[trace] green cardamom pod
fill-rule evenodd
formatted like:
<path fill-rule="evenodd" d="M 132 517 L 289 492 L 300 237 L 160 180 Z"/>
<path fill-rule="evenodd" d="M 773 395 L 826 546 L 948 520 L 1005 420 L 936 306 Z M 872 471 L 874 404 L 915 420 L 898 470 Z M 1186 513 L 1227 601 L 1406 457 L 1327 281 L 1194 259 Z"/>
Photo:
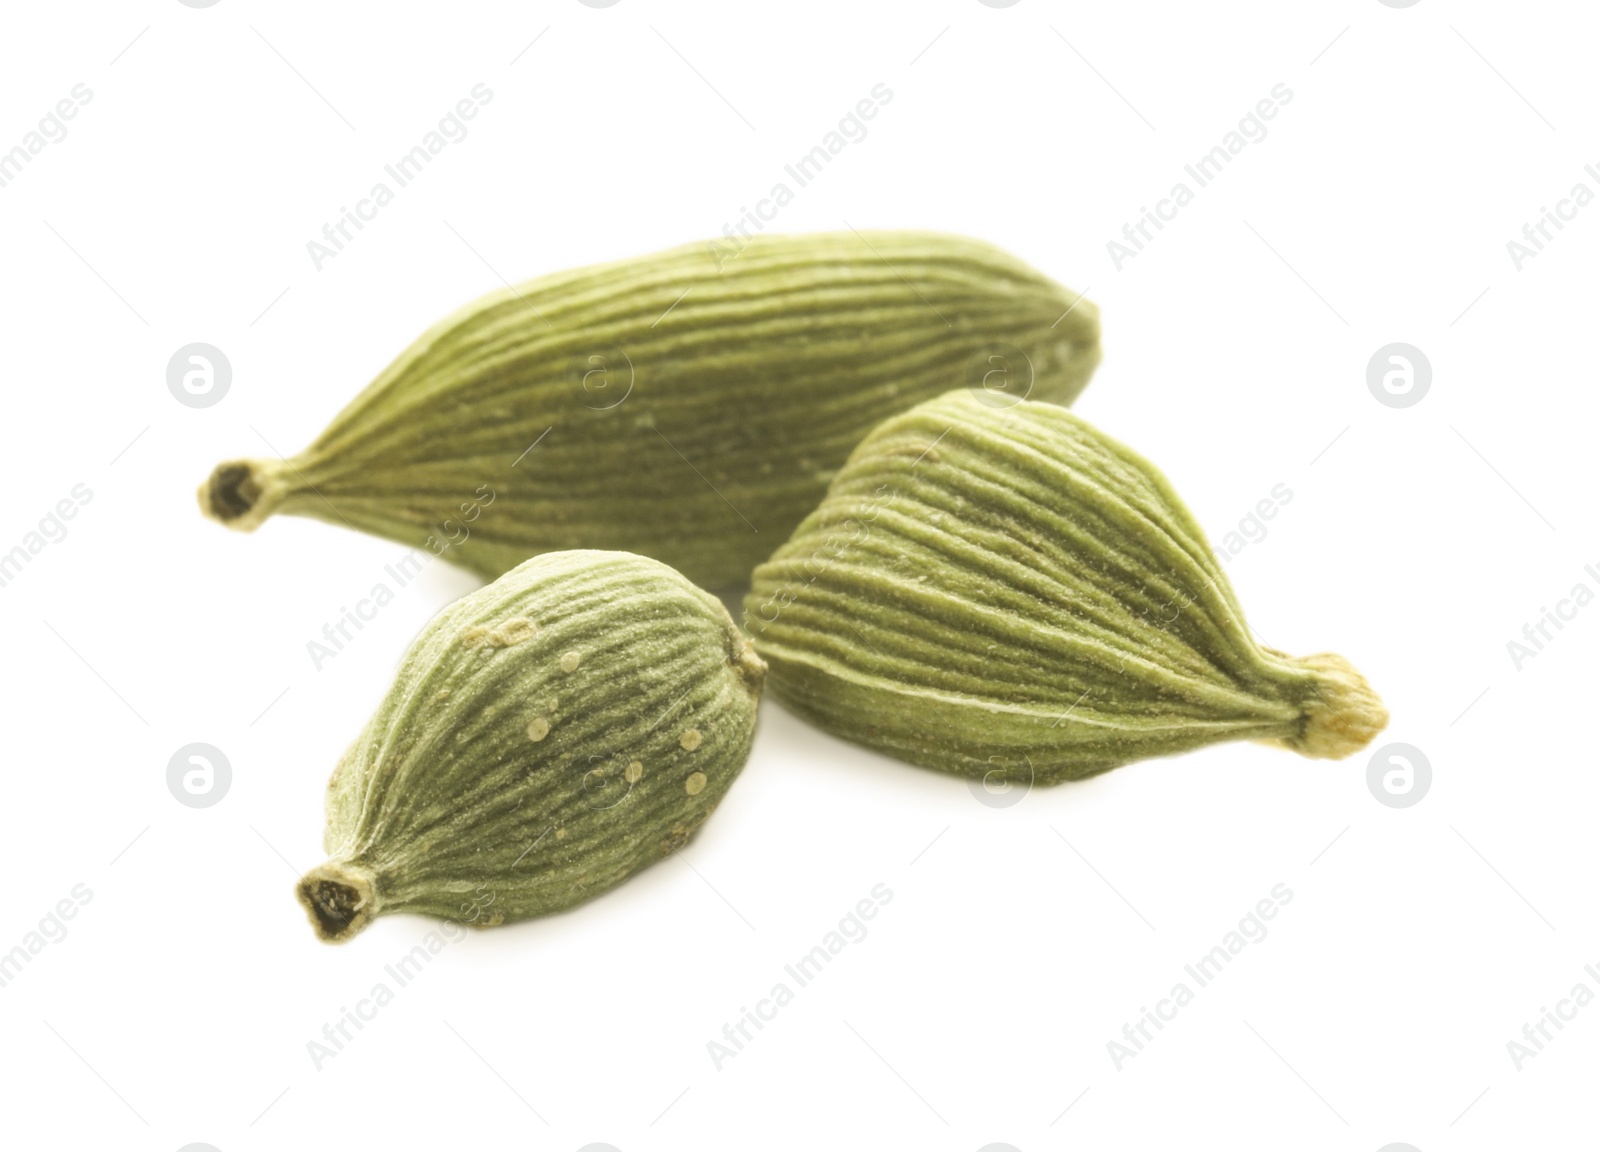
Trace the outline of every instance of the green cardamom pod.
<path fill-rule="evenodd" d="M 413 642 L 384 701 L 335 769 L 327 789 L 326 862 L 306 874 L 296 889 L 320 938 L 346 940 L 380 914 L 409 911 L 484 926 L 548 914 L 592 899 L 685 844 L 727 791 L 749 756 L 765 669 L 720 602 L 659 562 L 621 552 L 569 551 L 538 556 L 442 611 Z"/>
<path fill-rule="evenodd" d="M 1258 645 L 1204 533 L 1158 470 L 1062 407 L 1026 402 L 998 409 L 957 391 L 887 421 L 863 441 L 839 473 L 821 505 L 755 574 L 742 625 L 769 666 L 772 690 L 797 713 L 836 735 L 917 764 L 958 774 L 1050 784 L 1224 740 L 1276 741 L 1310 757 L 1340 758 L 1362 748 L 1387 722 L 1387 711 L 1361 675 L 1338 655 L 1292 656 Z"/>
<path fill-rule="evenodd" d="M 555 275 L 484 297 L 428 330 L 340 413 L 308 449 L 288 459 L 241 459 L 220 464 L 198 493 L 203 511 L 230 527 L 251 531 L 274 512 L 312 517 L 420 546 L 491 579 L 543 550 L 580 548 L 626 550 L 663 560 L 705 588 L 744 586 L 753 567 L 814 508 L 850 451 L 880 420 L 963 384 L 1003 399 L 1022 395 L 1069 404 L 1085 385 L 1100 357 L 1098 309 L 995 247 L 966 238 L 909 232 L 756 236 L 733 256 L 708 243 Z"/>

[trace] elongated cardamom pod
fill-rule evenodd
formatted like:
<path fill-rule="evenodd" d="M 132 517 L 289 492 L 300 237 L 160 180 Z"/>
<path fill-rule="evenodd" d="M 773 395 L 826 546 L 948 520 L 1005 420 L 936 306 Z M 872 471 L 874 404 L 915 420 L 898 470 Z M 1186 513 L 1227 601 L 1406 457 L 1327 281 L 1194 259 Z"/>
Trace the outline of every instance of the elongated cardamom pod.
<path fill-rule="evenodd" d="M 1387 711 L 1362 677 L 1338 655 L 1297 658 L 1258 645 L 1200 527 L 1153 465 L 1062 408 L 1033 402 L 997 409 L 957 391 L 886 422 L 865 439 L 835 479 L 823 503 L 754 575 L 743 624 L 769 665 L 772 688 L 791 708 L 830 732 L 912 762 L 957 774 L 1050 784 L 1228 739 L 1275 740 L 1310 757 L 1342 757 L 1360 749 L 1387 723 Z"/>
<path fill-rule="evenodd" d="M 483 926 L 540 916 L 590 900 L 686 843 L 740 773 L 750 750 L 765 669 L 719 601 L 658 562 L 622 552 L 568 551 L 536 557 L 447 608 L 424 629 L 406 655 L 392 688 L 329 780 L 324 848 L 331 858 L 302 878 L 296 891 L 321 939 L 342 942 L 385 912 L 414 912 Z"/>
<path fill-rule="evenodd" d="M 999 398 L 1024 396 L 1070 404 L 1099 362 L 1099 316 L 1095 306 L 985 242 L 941 235 L 887 232 L 755 237 L 741 248 L 725 240 L 559 274 L 486 296 L 435 326 L 408 348 L 303 451 L 290 459 L 243 459 L 220 464 L 199 492 L 203 511 L 233 528 L 252 530 L 275 511 L 313 517 L 419 546 L 491 578 L 542 551 L 575 548 L 620 549 L 659 558 L 704 587 L 744 586 L 753 567 L 813 509 L 849 452 L 880 420 L 963 384 Z"/>

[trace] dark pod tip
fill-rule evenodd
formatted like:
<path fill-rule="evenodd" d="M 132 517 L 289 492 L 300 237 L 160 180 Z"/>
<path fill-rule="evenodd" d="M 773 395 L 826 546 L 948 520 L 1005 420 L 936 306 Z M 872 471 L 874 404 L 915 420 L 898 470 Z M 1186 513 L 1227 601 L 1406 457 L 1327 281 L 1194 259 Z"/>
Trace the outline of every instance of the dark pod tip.
<path fill-rule="evenodd" d="M 202 513 L 228 527 L 243 531 L 252 531 L 272 513 L 285 493 L 280 478 L 281 466 L 278 461 L 236 460 L 219 464 L 199 489 L 197 495 Z"/>
<path fill-rule="evenodd" d="M 330 860 L 307 873 L 298 883 L 296 892 L 319 939 L 331 943 L 342 943 L 358 933 L 377 915 L 377 900 L 372 875 L 358 867 Z"/>

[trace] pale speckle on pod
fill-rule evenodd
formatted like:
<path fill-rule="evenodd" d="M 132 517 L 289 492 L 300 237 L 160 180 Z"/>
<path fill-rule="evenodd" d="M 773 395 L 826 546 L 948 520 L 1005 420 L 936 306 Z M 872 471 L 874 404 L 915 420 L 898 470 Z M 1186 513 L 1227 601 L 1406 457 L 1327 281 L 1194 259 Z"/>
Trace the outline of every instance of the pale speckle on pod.
<path fill-rule="evenodd" d="M 1295 658 L 1259 645 L 1204 534 L 1162 475 L 1148 462 L 1059 406 L 1025 402 L 1002 410 L 957 391 L 887 421 L 864 440 L 832 483 L 825 500 L 754 575 L 743 624 L 770 668 L 772 689 L 791 709 L 833 733 L 914 763 L 981 779 L 1001 770 L 1045 785 L 1225 740 L 1273 740 L 1313 758 L 1341 758 L 1363 747 L 1387 722 L 1387 710 L 1362 676 L 1336 654 Z"/>
<path fill-rule="evenodd" d="M 692 752 L 699 748 L 703 739 L 702 733 L 696 728 L 691 728 L 684 731 L 679 738 L 680 746 L 686 751 Z"/>
<path fill-rule="evenodd" d="M 379 914 L 410 911 L 484 926 L 545 915 L 589 900 L 688 841 L 737 777 L 749 753 L 765 669 L 720 602 L 659 562 L 624 553 L 581 551 L 539 555 L 442 611 L 415 640 L 383 702 L 335 770 L 327 789 L 326 862 L 305 875 L 296 891 L 321 939 L 347 940 Z M 685 721 L 705 740 L 692 757 L 679 736 Z M 583 676 L 563 669 L 563 655 L 582 652 Z"/>
<path fill-rule="evenodd" d="M 198 492 L 204 514 L 246 532 L 276 513 L 306 516 L 400 540 L 492 578 L 539 552 L 564 548 L 622 549 L 662 559 L 705 588 L 744 585 L 752 568 L 813 509 L 854 445 L 880 420 L 963 384 L 1004 405 L 1021 395 L 1069 404 L 1086 385 L 1100 358 L 1098 311 L 1093 303 L 990 244 L 955 235 L 890 232 L 755 236 L 737 248 L 721 240 L 544 277 L 476 300 L 426 331 L 343 410 L 308 448 L 287 460 L 241 459 L 219 464 Z"/>
<path fill-rule="evenodd" d="M 469 648 L 504 648 L 525 642 L 535 636 L 536 626 L 533 621 L 523 617 L 514 617 L 495 625 L 475 625 L 463 630 L 459 637 L 462 645 Z"/>

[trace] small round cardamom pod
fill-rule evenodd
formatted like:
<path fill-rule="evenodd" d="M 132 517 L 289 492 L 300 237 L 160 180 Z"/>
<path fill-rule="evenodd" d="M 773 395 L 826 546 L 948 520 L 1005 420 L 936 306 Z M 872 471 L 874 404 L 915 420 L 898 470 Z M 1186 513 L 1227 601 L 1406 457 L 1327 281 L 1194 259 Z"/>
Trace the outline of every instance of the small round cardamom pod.
<path fill-rule="evenodd" d="M 772 689 L 792 709 L 830 732 L 913 763 L 968 776 L 1055 783 L 1225 740 L 1274 740 L 1311 757 L 1341 758 L 1361 748 L 1387 723 L 1387 710 L 1359 673 L 1336 654 L 1296 658 L 1259 645 L 1202 530 L 1154 466 L 1061 407 L 1027 401 L 1003 409 L 957 391 L 884 422 L 860 444 L 817 509 L 754 575 L 742 624 L 769 666 Z"/>
<path fill-rule="evenodd" d="M 320 938 L 343 942 L 385 912 L 413 912 L 484 926 L 543 915 L 592 899 L 685 844 L 716 806 L 744 765 L 750 750 L 765 668 L 720 602 L 663 564 L 624 552 L 568 551 L 537 556 L 442 611 L 413 642 L 384 701 L 335 769 L 327 789 L 326 862 L 305 875 L 296 890 Z"/>

